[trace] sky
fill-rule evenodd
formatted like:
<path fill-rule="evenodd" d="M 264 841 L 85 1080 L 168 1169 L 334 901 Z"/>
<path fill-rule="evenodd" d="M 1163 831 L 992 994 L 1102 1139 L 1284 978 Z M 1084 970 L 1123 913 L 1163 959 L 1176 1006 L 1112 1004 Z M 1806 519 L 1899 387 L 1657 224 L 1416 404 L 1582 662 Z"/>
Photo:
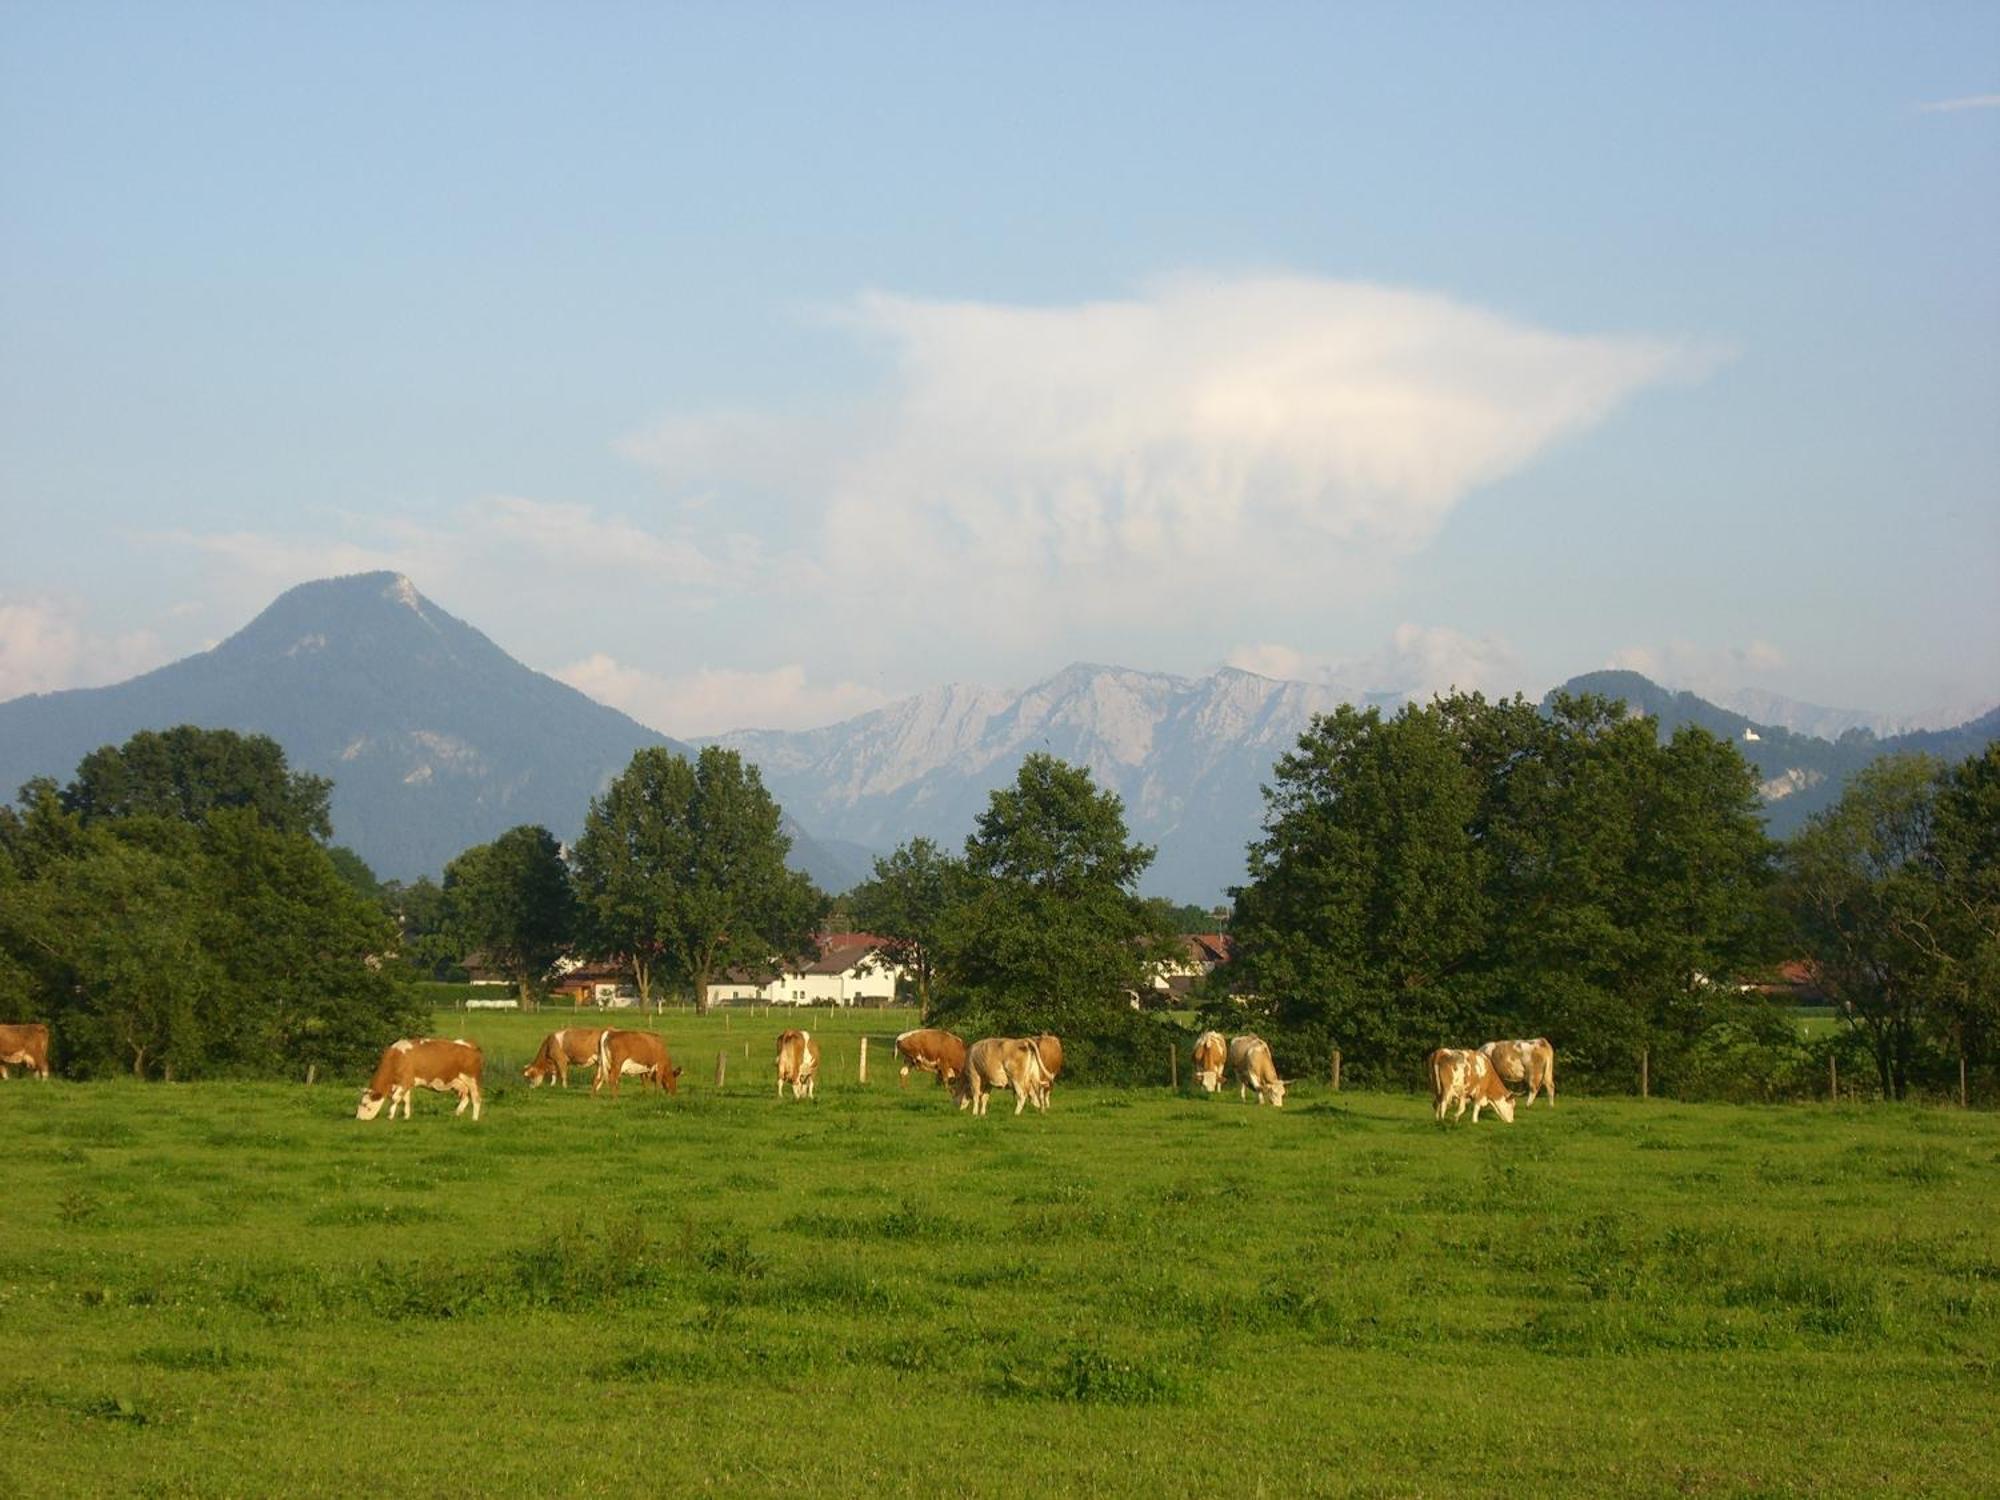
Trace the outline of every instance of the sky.
<path fill-rule="evenodd" d="M 1946 716 L 2000 702 L 2000 5 L 998 5 L 0 4 L 0 697 L 113 681 L 214 644 L 296 582 L 391 567 L 516 656 L 674 735 L 825 724 L 948 680 L 1023 687 L 1077 660 L 1197 675 L 1227 666 L 1378 691 L 1528 691 L 1610 665 L 1712 693 L 1753 686 L 1832 706 Z"/>

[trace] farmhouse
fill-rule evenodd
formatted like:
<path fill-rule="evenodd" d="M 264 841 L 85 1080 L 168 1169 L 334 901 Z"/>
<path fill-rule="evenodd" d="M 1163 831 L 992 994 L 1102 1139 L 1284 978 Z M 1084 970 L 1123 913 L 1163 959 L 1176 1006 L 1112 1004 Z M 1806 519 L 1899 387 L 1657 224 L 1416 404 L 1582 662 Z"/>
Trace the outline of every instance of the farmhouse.
<path fill-rule="evenodd" d="M 591 964 L 566 957 L 557 961 L 549 983 L 551 999 L 567 999 L 577 1006 L 593 1006 L 601 1008 L 629 1008 L 639 1005 L 639 992 L 628 969 L 618 964 Z"/>
<path fill-rule="evenodd" d="M 1209 933 L 1205 934 L 1184 934 L 1179 938 L 1180 952 L 1173 957 L 1156 963 L 1153 975 L 1153 989 L 1177 999 L 1184 996 L 1194 983 L 1229 961 L 1233 950 L 1228 934 Z"/>
<path fill-rule="evenodd" d="M 805 1006 L 879 1005 L 894 1002 L 898 980 L 904 976 L 901 967 L 888 957 L 889 941 L 877 935 L 857 932 L 820 934 L 817 957 L 806 964 L 776 962 L 766 974 L 736 970 L 709 988 L 710 1002 Z"/>

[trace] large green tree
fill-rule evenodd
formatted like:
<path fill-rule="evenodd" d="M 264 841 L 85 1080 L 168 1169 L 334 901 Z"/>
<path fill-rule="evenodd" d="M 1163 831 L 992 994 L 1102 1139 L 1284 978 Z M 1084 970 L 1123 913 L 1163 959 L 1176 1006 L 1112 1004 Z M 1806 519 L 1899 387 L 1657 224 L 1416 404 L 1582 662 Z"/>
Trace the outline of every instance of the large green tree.
<path fill-rule="evenodd" d="M 951 994 L 939 1010 L 948 1015 L 966 1014 L 1000 1029 L 1023 1032 L 1048 1029 L 1091 1045 L 1091 1038 L 1120 1039 L 1129 1028 L 1130 1001 L 1149 987 L 1153 963 L 1166 953 L 1169 934 L 1156 909 L 1136 895 L 1136 885 L 1155 851 L 1129 839 L 1120 798 L 1096 787 L 1088 771 L 1044 753 L 1028 755 L 1012 784 L 995 790 L 965 847 L 966 878 L 944 924 L 938 947 Z"/>
<path fill-rule="evenodd" d="M 594 800 L 577 848 L 577 876 L 589 942 L 598 952 L 630 961 L 642 990 L 650 990 L 664 972 L 690 987 L 698 1014 L 707 1012 L 709 986 L 731 966 L 763 967 L 775 957 L 807 953 L 826 902 L 807 877 L 785 866 L 791 840 L 782 832 L 782 814 L 757 772 L 735 752 L 710 745 L 692 762 L 661 749 L 641 750 L 601 798 Z"/>
<path fill-rule="evenodd" d="M 120 746 L 106 746 L 87 755 L 62 793 L 63 804 L 89 822 L 153 815 L 197 824 L 215 808 L 251 809 L 271 827 L 325 841 L 332 835 L 328 808 L 332 784 L 326 777 L 289 770 L 282 747 L 266 736 L 184 725 L 166 730 L 137 732 Z"/>
<path fill-rule="evenodd" d="M 419 1020 L 409 993 L 382 970 L 394 933 L 377 908 L 345 883 L 324 849 L 301 833 L 274 828 L 250 808 L 212 808 L 198 824 L 157 815 L 84 822 L 43 785 L 32 802 L 0 819 L 0 962 L 26 993 L 28 1012 L 52 1024 L 65 1067 L 79 1071 L 126 1070 L 142 1077 L 185 1078 L 228 1071 L 283 1076 L 361 1065 Z"/>
<path fill-rule="evenodd" d="M 1730 745 L 1693 728 L 1660 745 L 1654 723 L 1603 699 L 1560 697 L 1543 711 L 1520 699 L 1491 703 L 1472 693 L 1394 713 L 1344 707 L 1317 720 L 1273 769 L 1263 836 L 1254 843 L 1231 927 L 1238 954 L 1236 989 L 1253 994 L 1280 1047 L 1313 1054 L 1338 1044 L 1357 1077 L 1410 1078 L 1429 1049 L 1518 1028 L 1550 1035 L 1584 1073 L 1618 1074 L 1660 1033 L 1698 1034 L 1729 990 L 1717 984 L 1760 955 L 1770 852 L 1757 820 L 1753 775 Z"/>
<path fill-rule="evenodd" d="M 523 1008 L 533 1008 L 554 962 L 566 953 L 575 936 L 576 910 L 570 874 L 555 836 L 539 825 L 520 825 L 490 843 L 467 849 L 446 866 L 443 883 L 448 926 L 465 954 L 477 953 L 515 985 Z"/>
<path fill-rule="evenodd" d="M 863 929 L 891 940 L 891 956 L 911 977 L 918 1000 L 920 1020 L 928 1022 L 937 982 L 941 947 L 948 915 L 964 884 L 964 867 L 930 839 L 919 836 L 874 862 L 872 877 L 849 894 L 848 901 L 852 919 Z"/>

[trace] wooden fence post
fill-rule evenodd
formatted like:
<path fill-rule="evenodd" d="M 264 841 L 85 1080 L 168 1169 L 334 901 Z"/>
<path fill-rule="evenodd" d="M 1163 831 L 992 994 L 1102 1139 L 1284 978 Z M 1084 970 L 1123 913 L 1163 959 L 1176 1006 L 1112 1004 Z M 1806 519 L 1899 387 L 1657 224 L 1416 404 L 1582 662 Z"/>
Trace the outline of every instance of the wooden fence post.
<path fill-rule="evenodd" d="M 1965 1054 L 1962 1050 L 1959 1062 L 1959 1091 L 1961 1108 L 1969 1108 L 1969 1100 L 1967 1062 Z"/>
<path fill-rule="evenodd" d="M 316 1084 L 316 1064 L 309 1065 L 305 1082 L 310 1086 Z"/>
<path fill-rule="evenodd" d="M 1332 1090 L 1337 1092 L 1341 1090 L 1342 1054 L 1340 1048 L 1334 1048 L 1331 1055 L 1331 1074 L 1330 1078 Z"/>
<path fill-rule="evenodd" d="M 1649 1048 L 1642 1048 L 1641 1063 L 1641 1099 L 1649 1099 Z"/>
<path fill-rule="evenodd" d="M 1170 1086 L 1173 1091 L 1178 1092 L 1180 1087 L 1178 1073 L 1178 1045 L 1171 1042 L 1169 1047 L 1170 1061 Z"/>
<path fill-rule="evenodd" d="M 726 1067 L 726 1052 L 719 1049 L 716 1057 L 715 1080 L 715 1086 L 718 1091 L 722 1091 L 725 1085 Z"/>
<path fill-rule="evenodd" d="M 858 1082 L 864 1086 L 868 1081 L 867 1070 L 868 1038 L 864 1035 L 860 1041 L 858 1055 Z"/>
<path fill-rule="evenodd" d="M 1836 1105 L 1840 1102 L 1837 1063 L 1837 1057 L 1829 1052 L 1829 1078 L 1830 1102 Z"/>

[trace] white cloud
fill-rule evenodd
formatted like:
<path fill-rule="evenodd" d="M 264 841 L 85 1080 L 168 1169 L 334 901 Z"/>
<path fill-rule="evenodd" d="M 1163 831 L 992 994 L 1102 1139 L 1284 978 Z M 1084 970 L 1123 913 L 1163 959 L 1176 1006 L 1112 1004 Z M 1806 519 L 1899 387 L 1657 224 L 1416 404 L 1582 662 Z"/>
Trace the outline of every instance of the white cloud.
<path fill-rule="evenodd" d="M 1729 690 L 1767 679 L 1787 666 L 1785 655 L 1775 644 L 1760 638 L 1741 645 L 1705 646 L 1683 639 L 1657 644 L 1640 644 L 1619 649 L 1604 663 L 1608 668 L 1634 670 L 1666 686 L 1703 693 Z"/>
<path fill-rule="evenodd" d="M 154 633 L 145 629 L 106 635 L 89 632 L 72 609 L 46 599 L 0 598 L 0 702 L 26 694 L 97 685 L 119 680 L 159 664 L 163 658 L 162 646 Z"/>
<path fill-rule="evenodd" d="M 763 671 L 708 669 L 670 677 L 622 664 L 605 653 L 596 653 L 551 674 L 597 700 L 616 707 L 663 733 L 683 737 L 709 736 L 740 728 L 801 729 L 829 724 L 883 706 L 891 695 L 851 680 L 820 684 L 810 683 L 803 667 L 794 664 Z"/>
<path fill-rule="evenodd" d="M 1075 620 L 1151 618 L 1182 609 L 1186 581 L 1293 591 L 1378 588 L 1394 561 L 1425 546 L 1468 492 L 1519 469 L 1650 383 L 1705 371 L 1716 356 L 1672 341 L 1556 334 L 1436 295 L 1308 277 L 1180 277 L 1126 300 L 1042 308 L 866 295 L 842 311 L 848 325 L 890 351 L 889 388 L 833 423 L 823 412 L 797 419 L 735 412 L 673 419 L 624 443 L 681 494 L 790 494 L 806 502 L 794 521 L 834 577 L 885 568 L 899 584 L 883 623 L 975 621 L 982 638 L 1047 639 Z"/>
<path fill-rule="evenodd" d="M 1389 641 L 1369 652 L 1345 657 L 1319 655 L 1278 643 L 1259 643 L 1237 647 L 1227 659 L 1230 666 L 1274 678 L 1325 684 L 1356 694 L 1392 694 L 1423 701 L 1435 694 L 1456 690 L 1484 692 L 1488 697 L 1509 696 L 1526 688 L 1523 663 L 1512 646 L 1496 636 L 1472 636 L 1449 627 L 1398 624 Z"/>
<path fill-rule="evenodd" d="M 1918 112 L 1933 113 L 1953 113 L 1965 111 L 2000 108 L 2000 94 L 1984 94 L 1919 103 L 1916 107 Z"/>

